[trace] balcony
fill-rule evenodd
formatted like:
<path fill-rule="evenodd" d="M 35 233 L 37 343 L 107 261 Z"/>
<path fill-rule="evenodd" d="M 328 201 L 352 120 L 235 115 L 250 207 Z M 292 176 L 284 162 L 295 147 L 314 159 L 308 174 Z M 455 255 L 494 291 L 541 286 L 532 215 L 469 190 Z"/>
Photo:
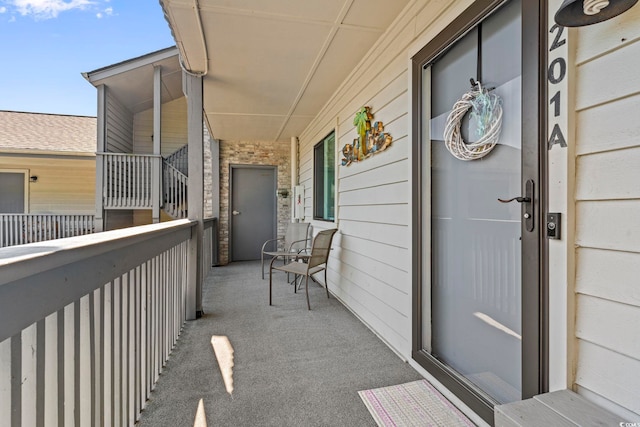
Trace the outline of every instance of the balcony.
<path fill-rule="evenodd" d="M 420 375 L 400 359 L 334 297 L 327 299 L 322 287 L 311 285 L 312 311 L 307 311 L 303 293 L 295 293 L 281 273 L 274 280 L 274 306 L 268 306 L 267 282 L 260 279 L 259 262 L 238 263 L 210 270 L 215 221 L 206 221 L 202 248 L 195 244 L 196 221 L 180 220 L 172 222 L 0 249 L 0 425 L 169 425 L 195 425 L 196 412 L 211 425 L 375 425 L 356 391 L 419 379 Z M 195 319 L 198 264 L 192 253 L 201 253 L 203 283 L 202 318 Z"/>

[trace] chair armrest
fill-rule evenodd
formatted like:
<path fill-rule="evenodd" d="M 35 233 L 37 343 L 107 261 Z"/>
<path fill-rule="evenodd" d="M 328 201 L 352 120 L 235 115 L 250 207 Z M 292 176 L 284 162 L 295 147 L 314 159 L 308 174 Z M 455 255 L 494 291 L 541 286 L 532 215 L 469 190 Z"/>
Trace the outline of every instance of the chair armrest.
<path fill-rule="evenodd" d="M 261 252 L 265 252 L 265 248 L 268 243 L 281 240 L 285 240 L 284 239 L 283 237 L 279 237 L 281 238 L 270 239 L 264 242 L 263 246 L 262 244 Z"/>
<path fill-rule="evenodd" d="M 291 242 L 290 246 L 286 249 L 290 252 L 293 252 L 292 248 L 296 243 L 305 242 L 309 240 L 307 239 L 300 239 L 302 240 L 298 240 Z M 298 250 L 298 253 L 303 250 L 305 250 L 309 248 L 304 248 L 300 250 Z"/>

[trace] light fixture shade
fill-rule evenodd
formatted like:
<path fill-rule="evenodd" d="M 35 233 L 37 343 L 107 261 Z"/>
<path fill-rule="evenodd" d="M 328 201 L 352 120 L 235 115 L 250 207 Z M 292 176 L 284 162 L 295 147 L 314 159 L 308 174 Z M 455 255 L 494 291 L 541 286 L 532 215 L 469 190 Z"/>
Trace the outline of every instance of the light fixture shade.
<path fill-rule="evenodd" d="M 638 0 L 609 0 L 607 5 L 602 8 L 599 12 L 592 14 L 586 14 L 584 10 L 584 4 L 585 0 L 564 0 L 558 11 L 555 13 L 555 22 L 559 25 L 567 27 L 574 27 L 590 25 L 604 21 L 612 18 L 623 13 L 636 4 Z M 605 0 L 603 3 L 606 4 Z"/>

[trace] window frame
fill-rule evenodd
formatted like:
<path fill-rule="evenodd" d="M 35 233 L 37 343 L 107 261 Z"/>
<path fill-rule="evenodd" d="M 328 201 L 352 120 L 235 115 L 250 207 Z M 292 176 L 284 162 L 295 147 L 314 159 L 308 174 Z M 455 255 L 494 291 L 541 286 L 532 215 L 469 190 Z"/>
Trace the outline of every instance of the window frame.
<path fill-rule="evenodd" d="M 337 168 L 335 163 L 336 157 L 335 153 L 336 141 L 336 131 L 333 129 L 317 143 L 313 146 L 313 219 L 317 221 L 330 222 L 336 223 L 336 174 Z M 333 202 L 333 217 L 328 217 L 323 214 L 319 216 L 319 210 L 324 211 L 324 201 L 329 199 L 324 194 L 326 189 L 324 184 L 328 168 L 324 166 L 321 169 L 321 175 L 317 166 L 318 162 L 317 153 L 320 148 L 322 151 L 324 165 L 324 154 L 326 151 L 324 147 L 326 143 L 333 136 L 333 145 L 332 149 L 333 155 L 333 173 L 331 178 L 333 179 L 333 194 L 329 195 Z M 321 195 L 319 189 L 320 184 L 322 187 Z M 318 204 L 322 200 L 322 207 Z"/>

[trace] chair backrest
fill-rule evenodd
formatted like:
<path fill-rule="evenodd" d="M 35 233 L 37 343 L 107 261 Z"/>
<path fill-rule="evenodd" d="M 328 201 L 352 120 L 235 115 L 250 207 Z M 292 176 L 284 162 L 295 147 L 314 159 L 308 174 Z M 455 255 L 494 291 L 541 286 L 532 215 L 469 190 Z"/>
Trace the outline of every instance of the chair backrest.
<path fill-rule="evenodd" d="M 286 230 L 284 238 L 284 251 L 295 251 L 304 249 L 308 247 L 309 229 L 311 223 L 303 222 L 298 223 L 289 223 Z"/>
<path fill-rule="evenodd" d="M 315 237 L 312 244 L 311 256 L 308 262 L 308 267 L 309 269 L 327 262 L 331 247 L 333 237 L 337 230 L 336 229 L 321 230 Z"/>

